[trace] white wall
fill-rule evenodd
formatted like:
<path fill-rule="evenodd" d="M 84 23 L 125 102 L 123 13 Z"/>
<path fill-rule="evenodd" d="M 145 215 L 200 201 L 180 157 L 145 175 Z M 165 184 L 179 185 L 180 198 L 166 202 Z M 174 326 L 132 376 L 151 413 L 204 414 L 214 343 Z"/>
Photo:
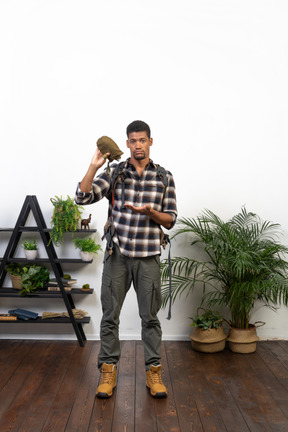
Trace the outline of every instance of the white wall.
<path fill-rule="evenodd" d="M 172 171 L 177 183 L 179 216 L 195 217 L 206 207 L 228 219 L 245 204 L 247 209 L 282 225 L 287 243 L 288 226 L 285 187 L 287 182 L 286 155 L 287 138 L 288 62 L 287 58 L 288 38 L 288 3 L 284 0 L 178 0 L 139 1 L 131 0 L 82 1 L 60 0 L 2 0 L 0 4 L 0 131 L 1 153 L 0 159 L 1 199 L 0 226 L 13 226 L 26 195 L 36 195 L 48 225 L 53 211 L 49 199 L 55 195 L 73 196 L 77 181 L 84 175 L 92 156 L 97 138 L 104 134 L 111 136 L 128 155 L 125 146 L 125 128 L 132 120 L 141 119 L 150 124 L 154 141 L 151 157 Z M 102 257 L 98 257 L 91 266 L 78 266 L 74 273 L 80 284 L 88 282 L 95 287 L 95 294 L 77 302 L 77 306 L 87 310 L 94 319 L 84 328 L 89 339 L 98 339 L 101 310 L 99 297 Z M 164 339 L 186 339 L 190 331 L 190 318 L 198 306 L 199 293 L 182 299 L 174 305 L 172 321 L 166 320 L 167 310 L 160 313 Z M 277 314 L 261 308 L 253 317 L 267 322 L 258 332 L 262 338 L 288 338 L 288 308 L 282 307 Z M 125 304 L 121 319 L 121 338 L 140 339 L 140 328 L 135 297 L 131 290 Z M 93 213 L 92 226 L 97 229 L 99 241 L 106 217 L 107 207 L 105 201 L 86 208 L 85 214 Z M 28 326 L 20 330 L 30 337 L 54 337 L 55 327 L 36 330 Z M 61 302 L 48 303 L 42 300 L 29 305 L 31 310 L 64 310 Z M 187 249 L 188 238 L 173 243 L 172 255 L 183 254 Z M 10 307 L 27 307 L 24 301 L 1 300 L 1 312 Z M 60 327 L 57 337 L 75 337 L 69 328 Z M 17 334 L 19 328 L 10 325 L 1 328 L 9 336 Z M 78 256 L 76 251 L 67 244 L 59 254 Z M 1 234 L 1 255 L 8 237 Z"/>

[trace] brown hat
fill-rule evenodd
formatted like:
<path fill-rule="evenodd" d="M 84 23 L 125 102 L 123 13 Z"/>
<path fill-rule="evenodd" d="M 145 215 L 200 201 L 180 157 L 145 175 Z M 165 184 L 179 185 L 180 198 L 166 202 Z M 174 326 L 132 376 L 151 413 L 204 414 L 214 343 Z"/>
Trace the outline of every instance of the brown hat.
<path fill-rule="evenodd" d="M 119 149 L 118 145 L 109 137 L 107 136 L 103 136 L 97 140 L 97 146 L 102 154 L 103 155 L 107 154 L 105 153 L 110 153 L 109 157 L 108 155 L 108 159 L 111 163 L 114 160 L 118 160 L 122 157 L 120 156 L 124 153 Z"/>

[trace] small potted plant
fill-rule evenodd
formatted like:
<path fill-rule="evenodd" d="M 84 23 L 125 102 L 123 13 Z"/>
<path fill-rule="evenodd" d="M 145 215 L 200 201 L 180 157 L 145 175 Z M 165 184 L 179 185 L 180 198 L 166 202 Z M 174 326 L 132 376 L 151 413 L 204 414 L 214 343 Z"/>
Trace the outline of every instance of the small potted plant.
<path fill-rule="evenodd" d="M 76 248 L 80 249 L 81 259 L 84 261 L 92 261 L 93 259 L 93 255 L 99 253 L 97 252 L 102 251 L 101 246 L 101 245 L 96 243 L 92 238 L 77 238 L 75 239 L 74 240 L 74 244 Z"/>
<path fill-rule="evenodd" d="M 38 249 L 36 240 L 35 239 L 31 241 L 30 240 L 24 241 L 23 240 L 22 245 L 24 249 L 27 260 L 35 260 L 37 256 Z"/>
<path fill-rule="evenodd" d="M 75 203 L 73 199 L 68 196 L 66 200 L 61 197 L 56 196 L 50 199 L 54 207 L 53 214 L 51 220 L 51 224 L 50 243 L 52 240 L 56 247 L 60 245 L 58 244 L 63 244 L 64 240 L 64 234 L 69 231 L 75 232 L 78 227 L 78 223 L 80 219 L 83 208 Z"/>
<path fill-rule="evenodd" d="M 197 312 L 197 315 L 193 317 L 191 325 L 193 328 L 192 334 L 190 336 L 192 347 L 194 350 L 202 352 L 211 353 L 219 352 L 224 350 L 227 336 L 223 329 L 223 317 L 217 312 L 213 311 L 210 309 L 206 310 L 200 315 L 198 311 L 203 308 L 199 308 Z"/>
<path fill-rule="evenodd" d="M 86 291 L 87 292 L 91 290 L 90 286 L 87 282 L 87 284 L 83 284 L 82 288 L 81 289 L 82 291 Z"/>
<path fill-rule="evenodd" d="M 48 270 L 44 267 L 33 264 L 22 265 L 18 263 L 11 263 L 4 268 L 10 275 L 12 283 L 12 287 L 16 289 L 21 290 L 20 293 L 24 295 L 31 293 L 37 290 L 35 289 L 43 288 L 45 283 L 49 283 L 48 282 L 50 278 L 50 274 Z"/>
<path fill-rule="evenodd" d="M 14 289 L 22 289 L 22 281 L 23 267 L 21 264 L 17 263 L 12 263 L 5 266 L 5 269 L 10 276 L 11 280 L 12 286 Z"/>

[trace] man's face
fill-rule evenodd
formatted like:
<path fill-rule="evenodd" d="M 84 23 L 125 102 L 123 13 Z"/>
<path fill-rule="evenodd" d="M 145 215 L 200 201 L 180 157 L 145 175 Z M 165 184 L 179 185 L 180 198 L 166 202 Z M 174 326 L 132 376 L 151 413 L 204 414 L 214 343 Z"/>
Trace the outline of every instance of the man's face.
<path fill-rule="evenodd" d="M 130 133 L 127 141 L 126 142 L 131 154 L 131 158 L 137 160 L 142 160 L 149 159 L 150 151 L 150 147 L 153 143 L 153 139 L 152 138 L 148 138 L 146 131 L 142 131 L 144 132 L 132 132 Z"/>

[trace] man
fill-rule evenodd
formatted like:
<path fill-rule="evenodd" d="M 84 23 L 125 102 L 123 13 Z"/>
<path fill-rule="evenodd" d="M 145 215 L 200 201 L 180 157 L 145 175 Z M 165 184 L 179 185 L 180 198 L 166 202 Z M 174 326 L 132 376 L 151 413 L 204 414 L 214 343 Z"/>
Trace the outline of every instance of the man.
<path fill-rule="evenodd" d="M 132 282 L 136 293 L 141 320 L 146 372 L 146 384 L 152 396 L 159 398 L 168 396 L 161 378 L 160 350 L 162 331 L 157 315 L 161 305 L 160 266 L 160 251 L 161 226 L 171 230 L 176 221 L 177 213 L 174 181 L 171 172 L 165 171 L 166 186 L 159 175 L 159 169 L 150 158 L 150 149 L 153 143 L 148 125 L 141 121 L 133 121 L 127 128 L 127 146 L 130 151 L 130 157 L 123 163 L 123 168 L 114 188 L 113 174 L 117 164 L 112 164 L 110 174 L 105 170 L 95 178 L 97 171 L 106 161 L 97 148 L 86 174 L 78 186 L 75 201 L 82 205 L 94 203 L 105 197 L 109 198 L 110 232 L 112 248 L 105 252 L 101 292 L 101 299 L 103 314 L 100 331 L 101 347 L 98 359 L 98 366 L 101 370 L 100 382 L 96 392 L 97 397 L 106 398 L 111 396 L 116 385 L 116 377 L 117 363 L 120 357 L 119 326 L 119 317 L 124 300 Z M 114 196 L 111 200 L 111 188 Z"/>

